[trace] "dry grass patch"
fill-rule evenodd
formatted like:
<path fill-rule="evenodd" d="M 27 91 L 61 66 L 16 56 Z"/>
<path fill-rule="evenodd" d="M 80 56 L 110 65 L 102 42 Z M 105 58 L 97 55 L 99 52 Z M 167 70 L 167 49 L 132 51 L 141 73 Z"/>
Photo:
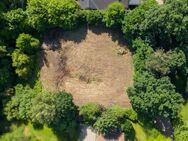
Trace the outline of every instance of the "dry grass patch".
<path fill-rule="evenodd" d="M 94 102 L 105 106 L 109 106 L 115 104 L 129 107 L 130 103 L 128 97 L 125 93 L 125 91 L 128 87 L 132 85 L 133 81 L 133 67 L 131 54 L 122 39 L 122 35 L 117 32 L 108 29 L 102 28 L 93 27 L 89 29 L 84 27 L 74 31 L 64 32 L 60 32 L 54 31 L 45 38 L 43 46 L 44 50 L 41 54 L 41 68 L 40 79 L 45 89 L 49 91 L 60 91 L 64 90 L 73 94 L 74 101 L 77 105 L 81 105 L 90 102 Z M 60 45 L 62 47 L 55 48 Z M 59 39 L 59 42 L 54 41 Z"/>

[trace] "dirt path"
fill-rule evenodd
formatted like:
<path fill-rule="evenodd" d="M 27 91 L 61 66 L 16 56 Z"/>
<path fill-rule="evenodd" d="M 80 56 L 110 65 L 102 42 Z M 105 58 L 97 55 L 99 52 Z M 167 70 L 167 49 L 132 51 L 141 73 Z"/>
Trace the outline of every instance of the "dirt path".
<path fill-rule="evenodd" d="M 44 88 L 50 91 L 60 91 L 64 90 L 71 93 L 73 95 L 74 101 L 77 105 L 81 105 L 88 102 L 94 102 L 105 106 L 109 106 L 115 104 L 129 107 L 130 103 L 128 97 L 125 92 L 128 87 L 132 85 L 133 79 L 133 69 L 131 53 L 127 50 L 125 45 L 121 39 L 121 35 L 115 32 L 102 28 L 93 28 L 87 31 L 86 28 L 82 28 L 75 31 L 67 32 L 62 33 L 60 42 L 61 48 L 53 50 L 44 50 L 41 56 L 42 62 L 42 66 L 40 76 Z"/>

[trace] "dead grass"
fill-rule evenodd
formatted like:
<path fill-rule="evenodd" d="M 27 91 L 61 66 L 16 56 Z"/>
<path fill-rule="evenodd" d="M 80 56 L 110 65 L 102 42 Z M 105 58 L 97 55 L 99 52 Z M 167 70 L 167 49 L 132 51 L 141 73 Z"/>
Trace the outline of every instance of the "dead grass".
<path fill-rule="evenodd" d="M 123 41 L 121 35 L 117 32 L 108 29 L 102 28 L 93 27 L 89 29 L 84 27 L 74 31 L 64 32 L 58 31 L 54 31 L 46 36 L 43 46 L 44 50 L 41 54 L 41 66 L 40 79 L 45 89 L 49 91 L 60 91 L 64 90 L 71 93 L 73 96 L 74 101 L 77 105 L 81 105 L 90 102 L 94 102 L 105 106 L 109 106 L 115 104 L 129 107 L 130 103 L 128 97 L 125 92 L 128 87 L 132 85 L 133 81 L 133 67 L 131 53 L 127 50 L 126 45 Z M 59 40 L 61 48 L 53 49 L 57 46 L 53 45 L 52 40 Z"/>

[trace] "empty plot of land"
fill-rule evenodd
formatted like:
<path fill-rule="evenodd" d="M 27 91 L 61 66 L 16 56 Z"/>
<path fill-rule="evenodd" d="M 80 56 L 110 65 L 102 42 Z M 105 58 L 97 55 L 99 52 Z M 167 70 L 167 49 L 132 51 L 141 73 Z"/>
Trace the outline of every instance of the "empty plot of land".
<path fill-rule="evenodd" d="M 48 35 L 47 38 L 43 45 L 44 49 L 41 54 L 41 66 L 40 79 L 45 89 L 49 91 L 63 91 L 70 92 L 73 96 L 75 104 L 80 105 L 90 102 L 94 102 L 105 106 L 109 106 L 115 104 L 129 107 L 130 103 L 127 95 L 126 94 L 126 89 L 132 85 L 133 79 L 133 67 L 131 53 L 130 53 L 122 39 L 122 35 L 117 32 L 102 28 L 93 27 L 88 29 L 84 27 L 75 31 L 63 32 L 59 31 L 55 31 L 49 35 L 52 39 L 58 36 L 58 42 L 49 39 Z"/>

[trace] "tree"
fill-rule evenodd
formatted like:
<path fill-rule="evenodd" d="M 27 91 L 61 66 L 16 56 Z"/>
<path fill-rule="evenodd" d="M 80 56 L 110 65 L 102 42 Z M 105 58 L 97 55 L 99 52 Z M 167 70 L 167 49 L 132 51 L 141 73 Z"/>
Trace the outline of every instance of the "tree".
<path fill-rule="evenodd" d="M 178 93 L 175 91 L 175 87 L 170 81 L 168 77 L 164 77 L 156 79 L 153 75 L 147 72 L 142 72 L 144 73 L 137 74 L 136 78 L 135 76 L 134 86 L 127 91 L 132 104 L 134 110 L 139 113 L 142 114 L 146 115 L 151 118 L 155 118 L 160 116 L 168 118 L 173 119 L 177 118 L 179 110 L 180 110 L 180 105 L 183 101 L 182 96 Z"/>
<path fill-rule="evenodd" d="M 161 47 L 166 50 L 167 50 L 187 44 L 188 36 L 188 23 L 187 25 L 188 19 L 188 15 L 187 17 L 188 9 L 188 5 L 187 0 L 172 0 L 174 1 L 170 1 L 163 5 L 159 7 L 154 7 L 146 12 L 145 17 L 141 23 L 139 23 L 139 28 L 143 38 L 147 40 L 156 47 Z"/>
<path fill-rule="evenodd" d="M 156 0 L 147 0 L 136 8 L 130 11 L 125 18 L 122 25 L 122 29 L 126 39 L 130 44 L 132 40 L 140 36 L 140 31 L 139 27 L 142 22 L 143 22 L 145 15 L 146 11 L 155 7 L 157 7 L 157 3 Z"/>
<path fill-rule="evenodd" d="M 12 78 L 12 75 L 11 70 L 12 72 L 11 65 L 11 61 L 9 57 L 8 56 L 8 52 L 6 48 L 6 46 L 1 43 L 0 44 L 0 91 L 2 91 L 6 88 L 11 85 L 12 81 L 11 76 Z"/>
<path fill-rule="evenodd" d="M 146 61 L 151 55 L 151 53 L 152 55 L 154 51 L 153 50 L 150 46 L 150 45 L 146 43 L 142 40 L 141 39 L 137 39 L 133 41 L 133 45 L 132 46 L 133 50 L 135 50 L 135 52 L 133 56 L 134 65 L 135 69 L 136 72 L 140 72 L 144 70 L 145 69 Z"/>
<path fill-rule="evenodd" d="M 56 0 L 28 0 L 27 12 L 28 14 L 28 21 L 31 26 L 39 31 L 43 31 L 48 28 L 53 27 L 59 27 L 65 29 L 71 29 L 77 26 L 78 22 L 78 14 L 80 9 L 79 6 L 76 1 L 72 0 L 60 0 L 62 1 Z"/>
<path fill-rule="evenodd" d="M 186 63 L 186 59 L 185 55 L 183 51 L 179 50 L 175 49 L 177 50 L 171 50 L 165 53 L 164 50 L 158 50 L 149 57 L 146 61 L 146 69 L 147 69 L 152 72 L 161 76 L 162 75 L 169 75 L 170 73 L 172 74 L 179 70 L 185 70 Z"/>
<path fill-rule="evenodd" d="M 16 68 L 15 71 L 18 76 L 23 78 L 26 79 L 27 79 L 27 77 L 31 75 L 31 69 L 32 65 L 31 61 L 32 62 L 31 58 L 27 55 L 21 52 L 20 50 L 16 49 L 12 54 L 12 62 L 13 60 L 12 66 Z"/>
<path fill-rule="evenodd" d="M 125 7 L 122 3 L 118 2 L 114 2 L 108 6 L 104 13 L 104 17 L 103 20 L 106 24 L 107 27 L 117 28 L 121 26 L 123 20 L 125 15 Z"/>
<path fill-rule="evenodd" d="M 15 67 L 15 71 L 18 76 L 23 79 L 27 80 L 31 77 L 33 72 L 35 69 L 36 64 L 34 63 L 36 60 L 36 54 L 40 43 L 39 40 L 31 36 L 32 35 L 21 33 L 23 34 L 20 34 L 16 41 L 16 45 L 17 49 L 14 50 L 12 54 L 12 66 Z"/>
<path fill-rule="evenodd" d="M 28 34 L 23 33 L 19 35 L 16 41 L 16 47 L 20 49 L 23 53 L 25 53 L 29 55 L 35 54 L 39 47 L 40 42 L 39 41 L 39 40 L 35 38 Z"/>
<path fill-rule="evenodd" d="M 32 106 L 32 103 L 31 103 L 34 97 L 36 96 L 37 92 L 33 90 L 29 87 L 28 86 L 24 87 L 25 86 L 18 84 L 15 88 L 15 94 L 11 99 L 5 106 L 4 112 L 7 117 L 8 120 L 18 119 L 19 120 L 26 120 L 30 119 L 30 113 L 29 113 Z"/>
<path fill-rule="evenodd" d="M 25 10 L 24 12 L 23 9 L 19 8 L 18 9 L 12 10 L 9 11 L 3 14 L 3 16 L 5 20 L 6 25 L 8 30 L 9 31 L 11 32 L 11 36 L 15 35 L 14 36 L 14 37 L 18 36 L 19 33 L 23 31 L 26 31 L 27 27 L 26 29 L 27 26 L 26 19 L 27 14 L 26 16 Z"/>
<path fill-rule="evenodd" d="M 132 112 L 131 112 L 125 108 L 123 108 L 119 106 L 113 106 L 111 107 L 104 112 L 102 114 L 100 118 L 98 118 L 98 119 L 94 125 L 94 128 L 99 132 L 103 134 L 107 134 L 112 133 L 117 130 L 122 128 L 124 123 L 129 121 L 129 123 L 132 116 L 133 119 L 136 117 L 134 117 Z M 131 116 L 129 115 L 133 115 Z"/>
<path fill-rule="evenodd" d="M 90 103 L 86 104 L 80 107 L 79 110 L 79 114 L 83 119 L 84 123 L 88 124 L 89 125 L 93 125 L 97 120 L 100 116 L 102 112 L 102 108 L 98 105 L 93 103 Z"/>
<path fill-rule="evenodd" d="M 32 102 L 32 107 L 30 112 L 31 114 L 31 119 L 34 123 L 45 124 L 55 129 L 55 130 L 66 131 L 70 129 L 71 128 L 75 127 L 76 121 L 75 123 L 76 112 L 76 108 L 72 101 L 72 96 L 69 94 L 65 92 L 61 92 L 59 93 L 54 94 L 50 93 L 44 93 L 37 95 L 37 96 Z"/>
<path fill-rule="evenodd" d="M 86 24 L 93 25 L 98 25 L 102 24 L 103 15 L 103 11 L 99 10 L 82 10 L 81 14 L 84 16 L 81 18 L 85 18 L 85 21 L 88 23 Z"/>

